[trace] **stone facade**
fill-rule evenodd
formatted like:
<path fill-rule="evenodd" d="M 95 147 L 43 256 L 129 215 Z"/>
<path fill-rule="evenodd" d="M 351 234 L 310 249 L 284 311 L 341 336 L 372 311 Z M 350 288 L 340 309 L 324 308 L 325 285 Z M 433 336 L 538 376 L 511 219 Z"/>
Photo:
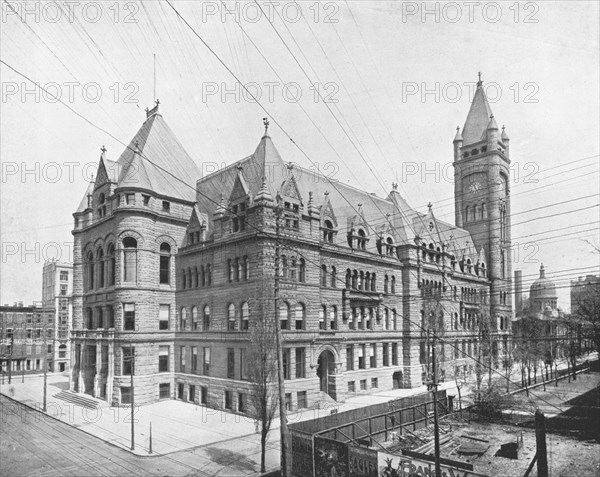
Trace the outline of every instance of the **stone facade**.
<path fill-rule="evenodd" d="M 395 187 L 384 199 L 283 162 L 267 130 L 252 155 L 196 182 L 194 194 L 177 196 L 171 177 L 149 170 L 127 185 L 123 179 L 129 163 L 144 169 L 151 160 L 183 179 L 200 176 L 192 170 L 183 175 L 177 155 L 170 149 L 170 157 L 150 157 L 157 140 L 173 144 L 175 137 L 153 136 L 153 128 L 166 129 L 156 107 L 117 163 L 107 161 L 103 150 L 96 181 L 91 184 L 75 216 L 73 372 L 72 388 L 120 403 L 129 402 L 131 350 L 134 356 L 135 402 L 141 404 L 171 397 L 241 413 L 251 412 L 247 398 L 252 391 L 247 368 L 255 322 L 278 319 L 282 333 L 287 407 L 294 409 L 344 401 L 350 395 L 421 386 L 431 372 L 432 331 L 436 337 L 441 379 L 451 379 L 457 371 L 471 372 L 478 344 L 484 337 L 498 361 L 507 348 L 510 334 L 510 216 L 508 136 L 499 135 L 480 83 L 463 130 L 454 140 L 456 181 L 456 226 L 436 219 L 432 205 L 426 214 L 411 209 Z M 110 175 L 113 164 L 122 166 L 118 178 Z"/>

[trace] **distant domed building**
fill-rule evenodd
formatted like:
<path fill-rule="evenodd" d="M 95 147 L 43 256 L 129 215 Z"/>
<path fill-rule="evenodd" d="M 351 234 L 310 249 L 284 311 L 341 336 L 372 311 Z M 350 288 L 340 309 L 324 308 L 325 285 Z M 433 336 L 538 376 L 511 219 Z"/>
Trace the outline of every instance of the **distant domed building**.
<path fill-rule="evenodd" d="M 530 288 L 529 305 L 529 313 L 541 314 L 547 317 L 558 317 L 563 312 L 557 308 L 557 300 L 556 287 L 553 281 L 546 277 L 543 263 L 540 267 L 540 277 L 532 283 Z"/>

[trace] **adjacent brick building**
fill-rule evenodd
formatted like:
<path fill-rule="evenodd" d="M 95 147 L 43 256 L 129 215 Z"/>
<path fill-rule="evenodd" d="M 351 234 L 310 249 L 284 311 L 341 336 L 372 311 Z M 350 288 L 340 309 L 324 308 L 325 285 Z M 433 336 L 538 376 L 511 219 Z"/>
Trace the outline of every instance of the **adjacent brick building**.
<path fill-rule="evenodd" d="M 503 129 L 500 134 L 480 81 L 464 127 L 454 138 L 456 225 L 437 220 L 432 205 L 425 214 L 412 210 L 395 185 L 386 197 L 379 197 L 284 162 L 267 129 L 252 154 L 203 179 L 155 107 L 117 162 L 108 161 L 103 149 L 96 180 L 91 184 L 74 217 L 74 314 L 72 388 L 121 404 L 130 400 L 131 353 L 135 356 L 135 401 L 140 404 L 166 398 L 176 398 L 239 412 L 248 412 L 247 356 L 251 348 L 250 331 L 257 320 L 274 318 L 275 257 L 279 253 L 279 315 L 283 338 L 287 406 L 291 408 L 309 407 L 324 400 L 343 401 L 348 395 L 421 385 L 430 370 L 431 342 L 424 330 L 431 329 L 446 341 L 438 341 L 441 375 L 450 378 L 459 370 L 472 371 L 472 357 L 482 337 L 493 344 L 496 365 L 507 346 L 510 333 L 510 245 L 509 140 Z"/>

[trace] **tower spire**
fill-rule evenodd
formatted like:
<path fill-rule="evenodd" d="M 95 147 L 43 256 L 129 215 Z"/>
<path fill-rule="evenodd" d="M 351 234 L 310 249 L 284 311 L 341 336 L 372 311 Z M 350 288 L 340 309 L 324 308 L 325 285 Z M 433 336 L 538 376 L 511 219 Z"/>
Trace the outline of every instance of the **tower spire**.
<path fill-rule="evenodd" d="M 264 119 L 263 117 L 263 122 L 265 129 L 264 136 L 262 137 L 269 137 L 268 134 L 268 130 L 270 123 L 267 117 L 265 117 Z"/>
<path fill-rule="evenodd" d="M 478 72 L 478 80 L 477 85 L 478 87 L 482 86 L 482 73 L 480 72 Z"/>

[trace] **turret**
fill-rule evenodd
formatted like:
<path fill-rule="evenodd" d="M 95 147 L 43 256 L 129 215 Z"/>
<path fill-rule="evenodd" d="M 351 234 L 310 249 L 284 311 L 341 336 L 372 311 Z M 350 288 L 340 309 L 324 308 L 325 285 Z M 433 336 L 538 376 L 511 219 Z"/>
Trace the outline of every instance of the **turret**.
<path fill-rule="evenodd" d="M 502 127 L 501 140 L 505 149 L 505 154 L 508 158 L 509 156 L 509 142 L 510 140 L 508 135 L 505 130 L 505 126 Z"/>
<path fill-rule="evenodd" d="M 492 114 L 486 130 L 487 144 L 488 151 L 496 150 L 498 145 L 498 127 L 493 114 Z"/>
<path fill-rule="evenodd" d="M 463 144 L 463 138 L 460 131 L 460 127 L 458 125 L 456 128 L 456 134 L 453 142 L 454 148 L 454 160 L 456 161 L 460 159 L 460 150 Z"/>

